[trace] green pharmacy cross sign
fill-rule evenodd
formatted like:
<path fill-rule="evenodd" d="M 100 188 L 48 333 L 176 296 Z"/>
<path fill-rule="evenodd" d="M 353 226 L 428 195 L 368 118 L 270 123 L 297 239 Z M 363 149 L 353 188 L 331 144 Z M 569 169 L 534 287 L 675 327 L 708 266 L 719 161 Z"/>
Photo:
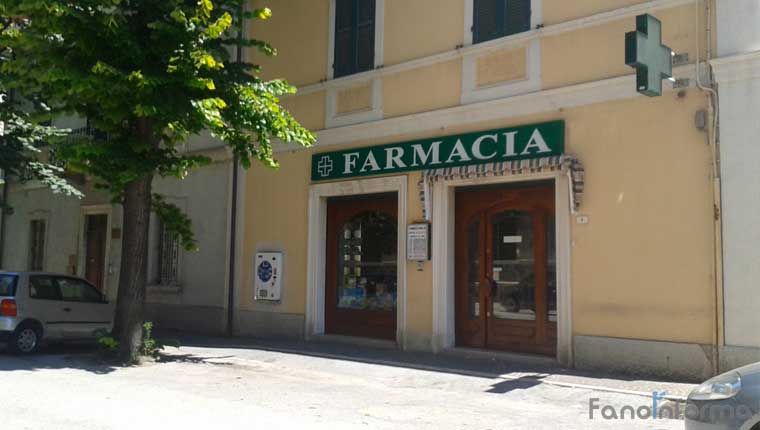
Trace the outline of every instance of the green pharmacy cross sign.
<path fill-rule="evenodd" d="M 328 180 L 420 170 L 499 162 L 504 162 L 560 155 L 564 153 L 565 124 L 562 120 L 536 124 L 405 142 L 314 154 L 312 158 L 311 176 L 313 181 Z"/>
<path fill-rule="evenodd" d="M 672 78 L 672 49 L 662 44 L 661 22 L 656 18 L 648 14 L 636 16 L 636 31 L 625 33 L 625 61 L 627 65 L 636 69 L 637 92 L 652 97 L 660 96 L 662 92 L 662 80 Z"/>

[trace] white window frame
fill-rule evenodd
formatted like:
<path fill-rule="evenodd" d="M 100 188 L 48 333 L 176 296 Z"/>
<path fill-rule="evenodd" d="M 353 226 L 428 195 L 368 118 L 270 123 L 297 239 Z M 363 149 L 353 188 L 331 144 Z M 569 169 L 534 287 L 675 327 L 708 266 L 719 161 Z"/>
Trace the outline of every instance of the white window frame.
<path fill-rule="evenodd" d="M 432 189 L 432 234 L 433 312 L 433 350 L 437 352 L 455 349 L 455 192 L 457 187 L 492 184 L 518 184 L 522 182 L 541 180 L 553 180 L 555 189 L 555 214 L 557 262 L 556 272 L 557 280 L 557 362 L 566 366 L 573 366 L 572 312 L 571 265 L 571 234 L 570 181 L 566 174 L 559 171 L 511 176 L 499 176 L 483 178 L 455 179 L 435 182 Z"/>
<path fill-rule="evenodd" d="M 376 0 L 374 69 L 334 79 L 335 40 L 336 0 L 330 0 L 329 10 L 327 80 L 339 83 L 326 89 L 326 98 L 325 123 L 326 128 L 334 128 L 373 121 L 381 120 L 383 117 L 381 80 L 375 75 L 374 70 L 383 66 L 384 60 L 384 28 L 385 0 Z M 337 101 L 339 92 L 355 86 L 360 86 L 368 81 L 372 84 L 371 109 L 341 114 L 337 113 Z M 370 75 L 365 79 L 357 78 L 364 74 Z"/>
<path fill-rule="evenodd" d="M 174 262 L 175 277 L 171 283 L 163 283 L 162 275 L 163 265 L 166 261 L 164 259 L 165 248 L 166 244 L 164 240 L 167 236 L 171 236 L 164 222 L 156 216 L 155 230 L 154 232 L 156 243 L 152 263 L 155 264 L 153 284 L 160 287 L 167 287 L 171 288 L 180 286 L 181 265 L 182 247 L 179 238 L 170 238 L 172 247 L 176 247 L 176 259 Z"/>
<path fill-rule="evenodd" d="M 30 212 L 27 225 L 27 238 L 28 242 L 27 253 L 27 268 L 31 269 L 33 257 L 32 254 L 32 246 L 33 248 L 31 233 L 31 223 L 34 221 L 43 221 L 45 230 L 43 235 L 42 254 L 42 270 L 45 271 L 47 266 L 46 264 L 48 259 L 48 246 L 50 234 L 50 212 L 42 210 L 36 210 L 31 212 Z"/>
<path fill-rule="evenodd" d="M 149 227 L 149 243 L 147 275 L 147 287 L 152 290 L 156 290 L 162 293 L 181 293 L 185 276 L 184 255 L 184 249 L 180 241 L 178 244 L 177 265 L 176 263 L 177 274 L 176 279 L 174 284 L 160 284 L 160 265 L 161 253 L 160 244 L 163 224 L 156 213 L 152 212 L 150 216 Z M 187 197 L 166 196 L 167 202 L 173 204 L 181 209 L 184 213 L 188 213 Z"/>
<path fill-rule="evenodd" d="M 526 61 L 526 78 L 482 87 L 477 87 L 477 58 L 498 51 L 505 42 L 524 36 L 522 32 L 484 42 L 478 43 L 485 49 L 463 56 L 463 70 L 461 104 L 468 104 L 535 92 L 540 90 L 542 85 L 541 72 L 541 41 L 538 37 L 527 40 L 522 46 L 527 50 Z M 474 0 L 465 0 L 464 39 L 464 46 L 473 46 L 474 6 Z M 542 0 L 531 0 L 531 19 L 529 32 L 543 23 Z"/>
<path fill-rule="evenodd" d="M 384 56 L 384 24 L 385 0 L 376 0 L 375 33 L 375 40 L 374 67 L 377 68 L 383 66 Z M 328 53 L 327 72 L 326 76 L 329 81 L 334 79 L 335 43 L 336 0 L 330 0 L 329 9 L 328 34 Z M 344 77 L 354 76 L 348 75 Z"/>
<path fill-rule="evenodd" d="M 469 46 L 473 44 L 474 11 L 474 0 L 464 0 L 465 2 L 464 38 L 464 46 Z M 531 0 L 531 22 L 529 31 L 534 29 L 538 26 L 542 24 L 543 19 L 542 12 L 542 0 Z M 497 39 L 497 40 L 512 36 L 512 35 Z"/>
<path fill-rule="evenodd" d="M 315 184 L 311 186 L 309 200 L 309 219 L 307 278 L 307 300 L 305 324 L 305 333 L 307 340 L 325 334 L 325 270 L 327 262 L 326 248 L 327 222 L 327 198 L 332 197 L 396 192 L 398 201 L 397 286 L 397 320 L 396 343 L 401 349 L 406 349 L 407 313 L 407 272 L 406 249 L 407 210 L 407 176 L 396 176 Z"/>

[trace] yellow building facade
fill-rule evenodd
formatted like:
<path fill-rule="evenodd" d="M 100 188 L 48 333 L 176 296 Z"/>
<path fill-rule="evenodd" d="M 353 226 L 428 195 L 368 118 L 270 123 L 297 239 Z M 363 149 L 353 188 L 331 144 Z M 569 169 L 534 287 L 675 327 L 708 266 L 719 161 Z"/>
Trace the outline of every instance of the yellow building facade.
<path fill-rule="evenodd" d="M 547 355 L 568 366 L 617 369 L 696 379 L 714 373 L 721 332 L 715 230 L 713 152 L 707 133 L 694 119 L 710 115 L 708 95 L 697 87 L 697 63 L 706 59 L 712 48 L 710 5 L 681 0 L 537 0 L 509 3 L 491 2 L 498 10 L 481 10 L 488 1 L 452 0 L 359 0 L 271 0 L 274 17 L 251 28 L 251 36 L 271 42 L 281 53 L 272 59 L 249 53 L 249 59 L 262 66 L 266 78 L 283 77 L 300 90 L 282 101 L 319 138 L 312 149 L 277 144 L 278 171 L 256 165 L 242 175 L 235 327 L 237 334 L 282 339 L 311 339 L 334 336 L 351 341 L 372 337 L 405 350 L 445 351 L 465 348 Z M 672 72 L 679 85 L 665 81 L 661 98 L 638 95 L 634 70 L 624 64 L 624 34 L 636 28 L 636 16 L 649 13 L 662 21 L 662 42 L 679 55 Z M 257 293 L 257 282 L 260 253 L 279 255 L 279 297 L 271 301 Z M 411 260 L 427 241 L 430 255 Z M 517 159 L 505 159 L 497 150 L 511 151 Z"/>

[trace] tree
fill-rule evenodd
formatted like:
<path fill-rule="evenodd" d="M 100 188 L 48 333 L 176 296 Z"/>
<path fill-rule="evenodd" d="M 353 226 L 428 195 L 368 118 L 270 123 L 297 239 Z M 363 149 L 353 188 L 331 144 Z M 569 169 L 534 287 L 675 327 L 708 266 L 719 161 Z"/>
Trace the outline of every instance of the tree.
<path fill-rule="evenodd" d="M 26 180 L 35 179 L 46 185 L 55 193 L 60 193 L 71 196 L 82 197 L 81 192 L 74 187 L 63 177 L 64 168 L 54 163 L 42 161 L 42 152 L 45 147 L 49 147 L 51 142 L 59 141 L 66 138 L 68 131 L 41 124 L 33 118 L 33 113 L 24 110 L 7 94 L 0 89 L 0 167 L 6 178 L 12 176 L 22 181 Z M 5 207 L 7 203 L 0 201 L 0 207 Z"/>
<path fill-rule="evenodd" d="M 11 176 L 21 180 L 36 179 L 50 187 L 53 192 L 82 197 L 82 194 L 62 177 L 64 171 L 62 167 L 50 162 L 42 162 L 41 157 L 42 149 L 52 142 L 64 139 L 67 135 L 66 130 L 61 130 L 54 127 L 44 125 L 34 118 L 39 111 L 31 108 L 41 107 L 44 112 L 44 107 L 29 103 L 25 110 L 15 95 L 4 88 L 0 78 L 0 169 L 6 178 Z M 12 52 L 0 44 L 0 65 L 12 58 Z M 0 19 L 0 31 L 8 27 L 10 21 Z M 0 210 L 7 205 L 3 200 L 0 204 Z"/>
<path fill-rule="evenodd" d="M 283 80 L 263 81 L 256 65 L 234 60 L 235 49 L 252 47 L 268 56 L 276 53 L 268 43 L 243 36 L 243 23 L 271 17 L 269 8 L 244 11 L 244 0 L 0 0 L 0 15 L 13 18 L 16 25 L 1 32 L 0 42 L 13 51 L 14 58 L 2 65 L 2 78 L 8 87 L 44 101 L 56 111 L 73 113 L 86 118 L 109 139 L 68 142 L 57 148 L 70 167 L 93 177 L 99 186 L 109 191 L 114 201 L 123 205 L 124 218 L 121 268 L 113 336 L 120 342 L 119 355 L 124 360 L 135 356 L 141 336 L 145 290 L 149 216 L 153 209 L 188 249 L 196 247 L 189 221 L 179 210 L 151 192 L 154 176 L 184 178 L 190 170 L 210 162 L 204 157 L 183 153 L 178 146 L 190 136 L 207 130 L 230 147 L 245 169 L 254 159 L 276 169 L 271 143 L 275 139 L 310 146 L 316 138 L 279 105 L 279 97 L 296 91 Z"/>

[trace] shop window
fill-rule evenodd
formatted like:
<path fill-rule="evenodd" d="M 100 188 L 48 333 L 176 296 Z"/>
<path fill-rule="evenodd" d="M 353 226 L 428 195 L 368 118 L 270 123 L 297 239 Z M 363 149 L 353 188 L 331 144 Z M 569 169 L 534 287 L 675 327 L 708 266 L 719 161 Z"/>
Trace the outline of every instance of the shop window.
<path fill-rule="evenodd" d="M 46 224 L 45 220 L 32 220 L 30 223 L 30 252 L 29 250 L 30 260 L 29 269 L 32 271 L 42 271 L 44 264 L 45 238 Z"/>
<path fill-rule="evenodd" d="M 376 0 L 335 0 L 335 38 L 333 71 L 336 78 L 353 74 L 373 69 L 375 61 L 375 36 L 376 14 Z"/>
<path fill-rule="evenodd" d="M 165 286 L 174 286 L 178 284 L 179 261 L 179 240 L 168 230 L 163 222 L 158 221 L 158 233 L 157 266 L 157 276 L 156 283 Z"/>
<path fill-rule="evenodd" d="M 380 311 L 392 311 L 396 310 L 397 292 L 397 220 L 385 212 L 373 211 L 360 214 L 347 222 L 338 230 L 338 272 L 337 307 L 343 309 L 354 309 Z"/>
<path fill-rule="evenodd" d="M 528 31 L 531 24 L 531 0 L 474 0 L 473 29 L 473 43 L 479 43 L 510 35 Z"/>

